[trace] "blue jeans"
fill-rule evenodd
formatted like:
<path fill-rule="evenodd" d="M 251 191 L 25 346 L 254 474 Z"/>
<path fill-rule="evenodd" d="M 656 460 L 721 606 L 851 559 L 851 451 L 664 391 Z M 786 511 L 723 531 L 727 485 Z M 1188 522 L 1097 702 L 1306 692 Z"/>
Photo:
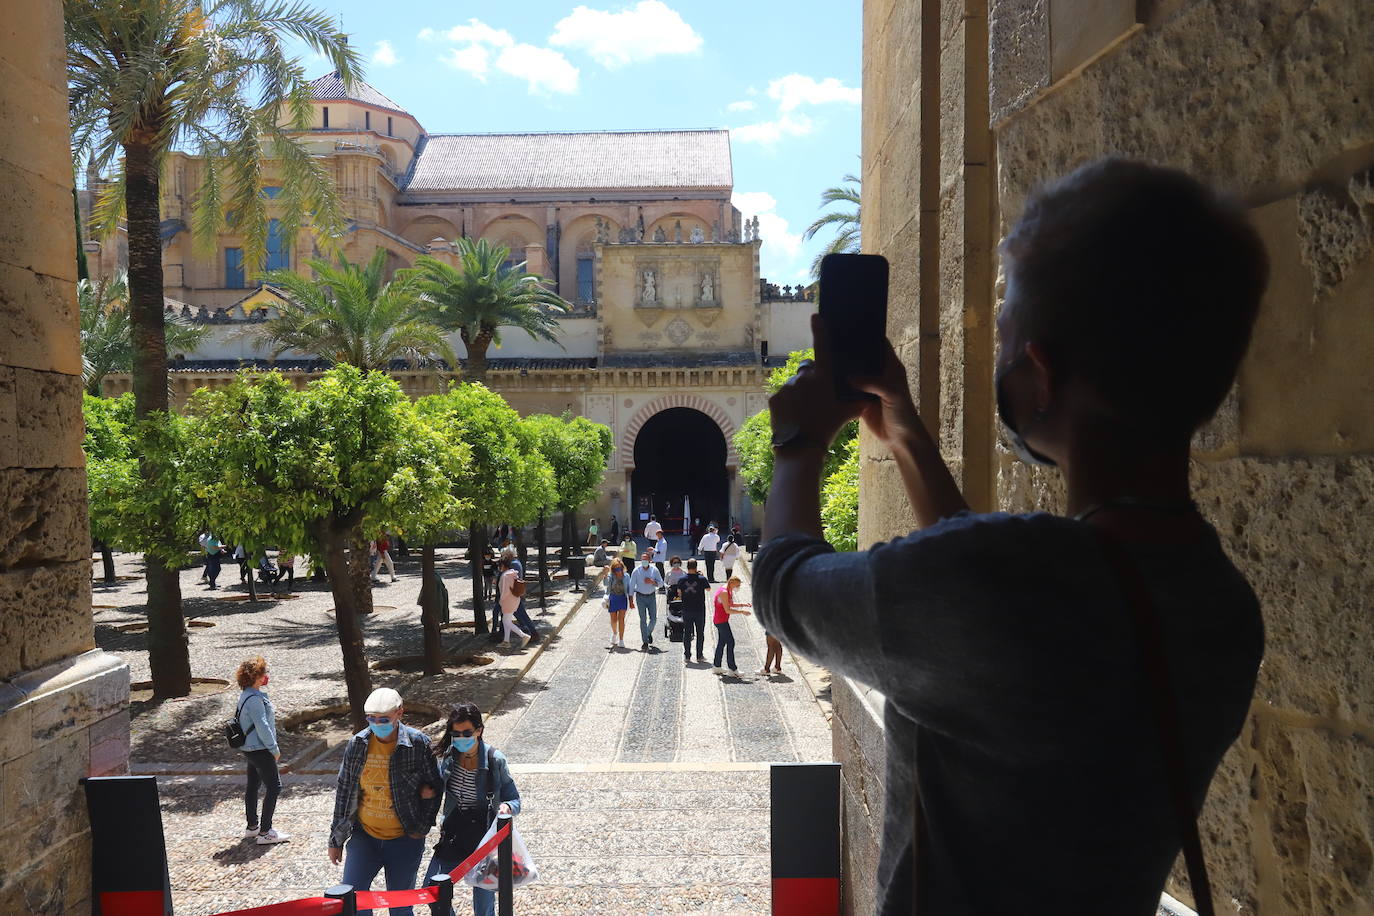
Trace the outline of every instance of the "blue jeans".
<path fill-rule="evenodd" d="M 652 642 L 652 636 L 657 620 L 657 594 L 653 592 L 647 594 L 636 592 L 635 601 L 639 617 L 642 644 Z"/>
<path fill-rule="evenodd" d="M 732 670 L 736 669 L 735 654 L 735 639 L 729 622 L 715 624 L 717 631 L 717 640 L 714 655 L 714 667 L 721 667 L 723 653 L 728 654 L 728 668 Z"/>
<path fill-rule="evenodd" d="M 472 895 L 474 916 L 494 916 L 496 895 L 494 891 L 482 888 L 472 887 Z M 430 875 L 449 872 L 463 860 L 449 860 L 435 854 L 431 859 L 423 872 L 422 879 L 424 886 L 428 886 Z M 455 901 L 463 887 L 460 875 L 455 883 Z M 450 916 L 455 912 L 450 909 Z"/>
<path fill-rule="evenodd" d="M 357 891 L 369 891 L 376 874 L 385 869 L 386 890 L 406 890 L 414 888 L 417 870 L 424 850 L 425 839 L 405 836 L 389 840 L 380 840 L 370 835 L 360 825 L 356 825 L 346 846 L 342 883 L 351 885 Z M 389 908 L 391 916 L 413 916 L 413 908 L 408 906 Z M 370 910 L 359 910 L 359 915 L 374 912 Z"/>

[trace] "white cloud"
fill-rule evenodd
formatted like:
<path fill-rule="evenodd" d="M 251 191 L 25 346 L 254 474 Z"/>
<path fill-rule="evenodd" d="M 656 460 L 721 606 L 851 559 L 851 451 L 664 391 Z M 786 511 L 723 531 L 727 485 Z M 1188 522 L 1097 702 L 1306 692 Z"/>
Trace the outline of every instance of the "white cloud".
<path fill-rule="evenodd" d="M 509 47 L 515 45 L 515 40 L 509 32 L 486 25 L 476 18 L 472 18 L 467 25 L 457 25 L 442 33 L 444 37 L 450 41 L 460 43 L 474 43 L 489 44 L 499 47 Z"/>
<path fill-rule="evenodd" d="M 737 192 L 732 195 L 732 203 L 741 213 L 744 219 L 758 218 L 765 257 L 771 261 L 780 254 L 789 262 L 795 260 L 801 251 L 802 239 L 800 234 L 789 231 L 788 221 L 776 212 L 777 200 L 767 192 L 753 192 Z M 778 275 L 786 275 L 785 268 Z"/>
<path fill-rule="evenodd" d="M 557 23 L 548 44 L 586 51 L 598 63 L 607 68 L 612 69 L 666 55 L 694 53 L 702 47 L 703 39 L 678 13 L 659 0 L 641 0 L 633 6 L 614 12 L 579 6 L 569 15 Z"/>
<path fill-rule="evenodd" d="M 375 65 L 383 67 L 390 67 L 396 65 L 399 60 L 390 42 L 385 40 L 381 40 L 376 43 L 376 49 L 372 57 L 372 61 Z"/>
<path fill-rule="evenodd" d="M 802 104 L 816 105 L 830 103 L 858 105 L 861 101 L 861 89 L 844 87 L 839 79 L 831 77 L 818 81 L 810 77 L 795 73 L 770 81 L 767 91 L 768 96 L 779 102 L 779 111 L 784 112 L 792 111 Z"/>
<path fill-rule="evenodd" d="M 578 86 L 579 70 L 559 52 L 526 44 L 516 44 L 503 50 L 495 63 L 497 69 L 527 81 L 530 92 L 576 93 Z"/>
<path fill-rule="evenodd" d="M 417 38 L 421 40 L 431 40 L 435 37 L 436 33 L 434 29 L 429 27 L 423 27 L 417 34 Z"/>
<path fill-rule="evenodd" d="M 486 48 L 481 45 L 474 44 L 463 48 L 451 48 L 443 60 L 451 66 L 470 74 L 484 82 L 489 69 L 490 55 Z"/>
<path fill-rule="evenodd" d="M 743 143 L 755 143 L 766 146 L 771 146 L 786 137 L 803 136 L 812 132 L 815 124 L 805 115 L 784 114 L 776 120 L 761 122 L 731 129 L 732 138 Z"/>
<path fill-rule="evenodd" d="M 749 111 L 753 110 L 757 107 L 755 102 L 747 100 L 742 100 L 729 103 L 727 106 L 727 111 Z"/>

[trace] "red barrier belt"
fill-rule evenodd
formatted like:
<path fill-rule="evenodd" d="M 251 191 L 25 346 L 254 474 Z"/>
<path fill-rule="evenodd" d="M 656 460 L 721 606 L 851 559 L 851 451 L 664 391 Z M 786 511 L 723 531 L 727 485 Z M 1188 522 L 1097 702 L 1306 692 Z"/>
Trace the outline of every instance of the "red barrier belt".
<path fill-rule="evenodd" d="M 342 900 L 322 897 L 309 898 L 222 913 L 217 916 L 331 916 L 340 912 L 343 907 Z"/>
<path fill-rule="evenodd" d="M 317 897 L 222 913 L 217 916 L 332 916 L 342 910 L 342 902 L 336 899 Z M 438 898 L 436 886 L 430 886 L 421 889 L 377 892 L 359 891 L 355 894 L 358 911 L 436 903 Z M 448 874 L 456 886 L 468 872 L 489 855 L 509 835 L 510 827 L 509 823 Z"/>

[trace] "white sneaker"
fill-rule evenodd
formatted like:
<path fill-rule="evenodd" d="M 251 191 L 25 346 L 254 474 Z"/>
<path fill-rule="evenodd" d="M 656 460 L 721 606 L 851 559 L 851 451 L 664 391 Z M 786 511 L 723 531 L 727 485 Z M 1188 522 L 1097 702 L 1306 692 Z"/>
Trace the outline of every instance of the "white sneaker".
<path fill-rule="evenodd" d="M 530 643 L 531 639 L 531 635 L 527 635 L 522 638 L 521 647 L 522 649 L 526 647 Z"/>
<path fill-rule="evenodd" d="M 502 640 L 496 645 L 499 647 L 510 647 L 511 643 L 507 640 Z"/>
<path fill-rule="evenodd" d="M 617 646 L 623 648 L 625 647 L 624 639 L 622 637 L 618 639 Z"/>
<path fill-rule="evenodd" d="M 290 839 L 290 835 L 285 833 L 280 832 L 273 828 L 265 833 L 259 834 L 256 839 L 256 845 L 268 845 L 285 842 Z"/>
<path fill-rule="evenodd" d="M 769 676 L 771 670 L 767 668 L 762 668 L 753 673 L 762 676 Z"/>
<path fill-rule="evenodd" d="M 245 828 L 243 836 L 244 839 L 254 839 L 260 835 L 260 828 L 256 827 Z"/>
<path fill-rule="evenodd" d="M 740 672 L 736 669 L 731 668 L 730 671 L 730 676 L 736 678 L 740 678 L 741 676 Z"/>
<path fill-rule="evenodd" d="M 725 673 L 723 668 L 719 667 L 714 667 L 712 670 L 714 674 L 718 675 L 722 675 Z"/>
<path fill-rule="evenodd" d="M 697 663 L 706 663 L 704 656 L 698 655 L 695 659 Z"/>

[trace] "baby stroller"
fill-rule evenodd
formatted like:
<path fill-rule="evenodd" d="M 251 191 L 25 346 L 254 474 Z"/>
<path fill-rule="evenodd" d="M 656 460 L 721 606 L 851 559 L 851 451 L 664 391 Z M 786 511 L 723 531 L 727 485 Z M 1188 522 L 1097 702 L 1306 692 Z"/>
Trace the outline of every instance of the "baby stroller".
<path fill-rule="evenodd" d="M 676 584 L 668 588 L 667 595 L 667 619 L 665 623 L 664 632 L 665 637 L 673 642 L 682 642 L 684 630 L 682 611 L 682 602 L 680 592 Z"/>

